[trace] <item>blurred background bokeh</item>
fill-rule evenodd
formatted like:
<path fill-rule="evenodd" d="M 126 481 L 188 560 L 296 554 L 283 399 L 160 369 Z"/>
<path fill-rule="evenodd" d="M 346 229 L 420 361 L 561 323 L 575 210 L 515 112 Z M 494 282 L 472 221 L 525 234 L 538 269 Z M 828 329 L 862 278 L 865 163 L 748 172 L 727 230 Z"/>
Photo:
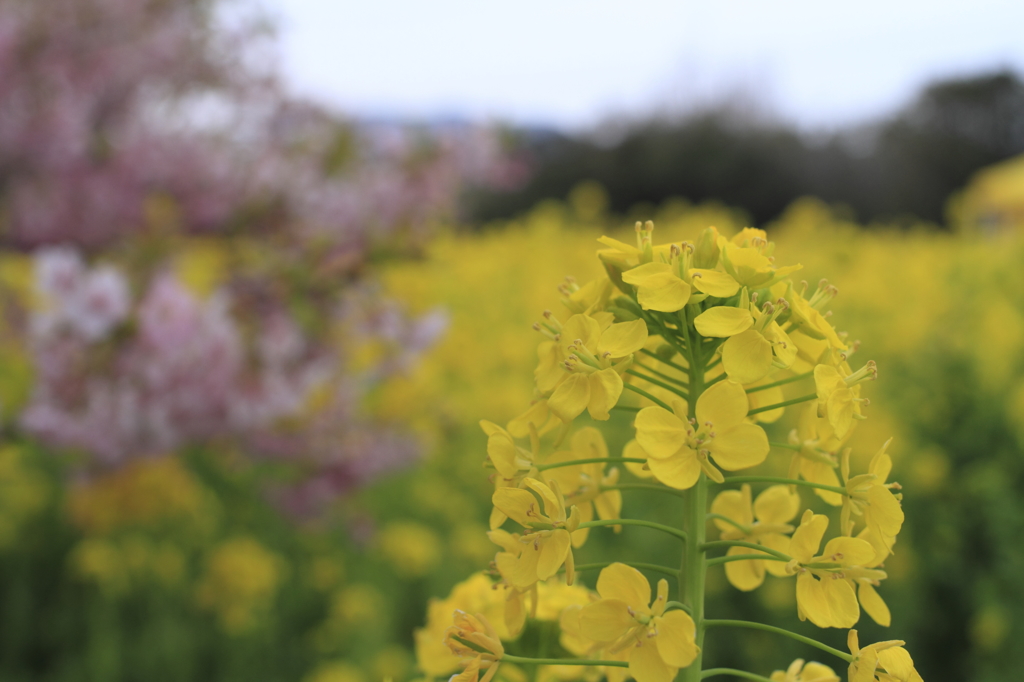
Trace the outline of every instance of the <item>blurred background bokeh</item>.
<path fill-rule="evenodd" d="M 258 4 L 237 0 L 0 0 L 0 679 L 13 682 L 360 681 L 429 679 L 416 664 L 413 631 L 426 623 L 428 603 L 488 564 L 496 549 L 484 537 L 490 498 L 479 419 L 504 423 L 531 400 L 537 316 L 560 305 L 559 282 L 599 276 L 595 238 L 626 234 L 635 219 L 655 219 L 659 242 L 693 238 L 709 224 L 728 235 L 748 225 L 762 226 L 811 283 L 825 276 L 840 289 L 832 318 L 881 369 L 853 444 L 859 457 L 889 436 L 908 518 L 885 584 L 894 635 L 907 640 L 925 680 L 1012 681 L 1024 670 L 1024 51 L 1018 41 L 1023 12 L 998 1 L 952 10 L 888 3 L 823 17 L 809 6 L 778 13 L 778 35 L 743 58 L 686 78 L 675 89 L 629 89 L 661 77 L 640 68 L 669 54 L 712 66 L 721 51 L 699 52 L 715 36 L 730 36 L 713 10 L 690 7 L 673 33 L 669 16 L 619 17 L 609 3 L 524 4 L 515 16 L 491 15 L 470 3 L 364 5 L 311 0 Z M 738 593 L 720 577 L 709 582 L 709 610 L 800 627 L 790 587 L 774 577 L 757 593 Z M 805 651 L 755 633 L 709 651 L 716 661 L 768 673 Z M 615 536 L 594 533 L 581 561 L 671 551 L 640 530 Z M 810 53 L 834 46 L 843 59 L 789 74 L 786 66 L 806 54 L 785 47 L 801 34 Z M 659 500 L 626 497 L 629 514 L 669 518 L 681 512 Z M 614 455 L 629 438 L 629 420 L 616 416 L 605 432 Z M 733 20 L 738 45 L 762 22 L 763 7 Z M 795 425 L 795 411 L 768 428 L 778 441 Z M 882 628 L 862 622 L 866 641 L 891 638 Z M 772 75 L 785 86 L 773 94 L 758 87 Z"/>

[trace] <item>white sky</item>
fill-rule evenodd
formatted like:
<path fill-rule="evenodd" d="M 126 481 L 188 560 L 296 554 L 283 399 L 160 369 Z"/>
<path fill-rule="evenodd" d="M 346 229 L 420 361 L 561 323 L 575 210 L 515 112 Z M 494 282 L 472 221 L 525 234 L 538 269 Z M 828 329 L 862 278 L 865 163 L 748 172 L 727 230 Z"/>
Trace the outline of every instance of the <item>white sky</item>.
<path fill-rule="evenodd" d="M 1003 65 L 1024 71 L 1024 3 L 1020 0 L 845 0 L 616 0 L 264 0 L 279 20 L 283 69 L 294 90 L 364 116 L 485 118 L 574 128 L 589 125 L 613 114 L 638 114 L 655 107 L 684 107 L 740 88 L 755 95 L 777 113 L 810 127 L 831 126 L 883 113 L 907 100 L 917 86 L 935 76 L 971 73 Z"/>

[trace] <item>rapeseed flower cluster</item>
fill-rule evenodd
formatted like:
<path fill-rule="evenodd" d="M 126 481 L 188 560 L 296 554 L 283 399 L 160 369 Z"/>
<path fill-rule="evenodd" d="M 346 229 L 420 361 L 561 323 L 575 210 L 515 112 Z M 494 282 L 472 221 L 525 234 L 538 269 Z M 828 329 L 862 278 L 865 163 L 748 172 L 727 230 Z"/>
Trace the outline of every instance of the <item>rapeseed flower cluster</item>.
<path fill-rule="evenodd" d="M 832 325 L 828 308 L 839 290 L 824 280 L 814 289 L 793 279 L 801 265 L 776 263 L 775 245 L 762 230 L 746 228 L 729 238 L 707 227 L 694 242 L 654 244 L 654 223 L 637 223 L 635 245 L 602 236 L 597 256 L 607 276 L 581 285 L 569 278 L 560 288 L 568 316 L 546 311 L 534 327 L 542 337 L 537 352 L 533 400 L 505 424 L 482 421 L 494 491 L 488 536 L 498 549 L 488 572 L 473 579 L 493 595 L 467 609 L 447 602 L 418 636 L 420 667 L 431 676 L 459 667 L 458 682 L 489 682 L 502 666 L 576 666 L 581 677 L 658 682 L 746 672 L 704 667 L 703 642 L 708 631 L 726 628 L 759 628 L 812 645 L 849 663 L 851 680 L 920 680 L 901 642 L 886 642 L 858 649 L 854 629 L 863 610 L 880 625 L 889 625 L 890 612 L 878 590 L 903 523 L 900 484 L 888 480 L 892 464 L 885 442 L 862 474 L 851 471 L 850 435 L 870 412 L 862 388 L 879 374 L 875 362 L 854 363 L 859 345 Z M 768 575 L 794 578 L 797 615 L 819 627 L 850 629 L 850 654 L 769 624 L 708 618 L 704 611 L 705 577 L 719 565 L 737 590 L 756 590 Z M 678 567 L 619 560 L 580 563 L 591 528 L 628 532 L 631 526 L 646 526 L 683 545 Z M 580 602 L 563 603 L 557 617 L 562 651 L 554 657 L 520 655 L 517 641 L 527 624 L 541 619 L 552 585 L 571 590 L 589 572 L 596 572 L 596 594 L 583 589 Z M 623 515 L 624 490 L 684 497 L 687 513 L 672 526 Z M 633 435 L 618 457 L 611 453 L 598 426 L 615 412 L 632 419 Z M 807 682 L 839 679 L 828 665 L 798 660 L 769 679 Z M 765 463 L 775 450 L 788 466 L 787 478 L 732 474 Z M 770 438 L 771 428 L 790 408 L 797 412 L 799 422 L 787 438 Z M 803 494 L 811 492 L 838 516 L 837 523 L 808 507 Z M 644 571 L 667 575 L 653 588 Z M 719 539 L 707 538 L 709 522 L 718 530 Z M 751 486 L 770 483 L 755 496 Z"/>

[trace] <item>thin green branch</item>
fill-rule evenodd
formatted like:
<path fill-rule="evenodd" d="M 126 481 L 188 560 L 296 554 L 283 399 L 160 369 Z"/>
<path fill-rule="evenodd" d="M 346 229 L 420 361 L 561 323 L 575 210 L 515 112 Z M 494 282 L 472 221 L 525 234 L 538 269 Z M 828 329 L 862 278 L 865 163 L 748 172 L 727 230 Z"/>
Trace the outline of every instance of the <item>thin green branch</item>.
<path fill-rule="evenodd" d="M 631 369 L 626 371 L 626 374 L 637 377 L 671 392 L 684 399 L 688 399 L 687 393 L 678 387 L 672 385 Z"/>
<path fill-rule="evenodd" d="M 723 373 L 718 375 L 714 378 L 706 382 L 705 389 L 718 382 L 723 380 L 727 378 L 727 374 L 723 372 Z"/>
<path fill-rule="evenodd" d="M 631 384 L 624 384 L 623 387 L 647 398 L 662 408 L 672 412 L 672 408 L 661 400 L 647 392 Z"/>
<path fill-rule="evenodd" d="M 656 353 L 647 349 L 640 349 L 640 352 L 684 373 L 688 373 L 688 368 L 661 357 Z"/>
<path fill-rule="evenodd" d="M 720 355 L 705 366 L 705 372 L 712 369 L 722 362 L 722 355 Z"/>
<path fill-rule="evenodd" d="M 626 483 L 602 487 L 601 491 L 610 490 L 645 490 L 655 492 L 659 492 L 679 497 L 686 497 L 686 491 L 678 490 L 664 486 L 652 484 L 632 483 Z"/>
<path fill-rule="evenodd" d="M 748 411 L 748 416 L 788 406 L 816 399 L 818 397 L 816 393 L 812 393 L 801 397 L 775 404 L 761 407 Z"/>
<path fill-rule="evenodd" d="M 706 564 L 709 567 L 736 561 L 758 560 L 775 561 L 788 561 L 780 557 L 766 555 L 766 554 L 752 554 L 731 555 L 709 559 Z"/>
<path fill-rule="evenodd" d="M 647 462 L 647 459 L 619 457 L 606 457 L 604 458 L 588 458 L 543 464 L 537 466 L 538 471 L 544 471 L 552 469 L 588 464 L 599 463 L 625 463 L 630 462 L 643 464 Z"/>
<path fill-rule="evenodd" d="M 533 658 L 516 656 L 504 653 L 499 662 L 537 665 L 602 666 L 627 668 L 630 664 L 625 661 L 611 661 L 592 659 L 571 659 L 549 658 Z"/>
<path fill-rule="evenodd" d="M 717 620 L 709 619 L 704 621 L 704 625 L 709 628 L 718 626 L 756 629 L 783 635 L 800 642 L 817 648 L 833 655 L 847 662 L 852 662 L 853 658 L 850 654 L 843 652 L 808 637 L 777 627 L 755 622 L 738 620 Z"/>
<path fill-rule="evenodd" d="M 792 450 L 798 452 L 802 450 L 802 447 L 799 445 L 790 444 L 786 443 L 770 442 L 770 446 L 780 448 Z"/>
<path fill-rule="evenodd" d="M 641 406 L 621 405 L 616 405 L 609 409 L 616 410 L 626 412 L 635 413 L 643 409 Z"/>
<path fill-rule="evenodd" d="M 745 534 L 749 534 L 750 528 L 724 515 L 716 513 L 709 513 L 705 515 L 707 519 L 712 520 L 717 519 L 725 522 L 733 526 Z"/>
<path fill-rule="evenodd" d="M 662 378 L 667 381 L 677 384 L 684 389 L 688 388 L 688 382 L 664 373 L 646 365 L 642 364 L 638 361 L 634 361 L 633 365 Z"/>
<path fill-rule="evenodd" d="M 831 491 L 843 495 L 847 494 L 846 488 L 821 484 L 803 480 L 778 477 L 750 476 L 725 477 L 725 483 L 732 483 L 736 484 L 749 483 L 765 483 L 786 484 Z"/>
<path fill-rule="evenodd" d="M 748 389 L 746 391 L 748 394 L 773 388 L 795 382 L 813 376 L 813 371 L 812 371 L 767 384 Z"/>
<path fill-rule="evenodd" d="M 742 541 L 722 540 L 717 541 L 707 542 L 700 545 L 700 551 L 705 552 L 710 549 L 723 548 L 739 547 L 756 550 L 779 558 L 786 561 L 793 560 L 790 556 L 777 550 L 759 544 Z"/>
<path fill-rule="evenodd" d="M 670 601 L 666 603 L 666 611 L 672 608 L 676 608 L 685 612 L 692 615 L 692 610 L 690 606 L 684 603 L 677 601 Z"/>
<path fill-rule="evenodd" d="M 674 536 L 681 540 L 686 541 L 686 533 L 666 525 L 640 519 L 603 519 L 580 523 L 579 528 L 608 527 L 606 526 L 625 525 L 639 526 L 652 528 Z"/>
<path fill-rule="evenodd" d="M 713 668 L 705 670 L 701 674 L 701 679 L 719 675 L 728 675 L 739 678 L 753 680 L 756 682 L 771 682 L 773 681 L 769 678 L 742 670 L 727 668 Z"/>
<path fill-rule="evenodd" d="M 623 561 L 619 562 L 599 562 L 582 564 L 578 564 L 573 567 L 576 572 L 591 570 L 596 570 L 605 568 L 613 563 L 624 563 L 634 568 L 658 572 L 673 577 L 677 577 L 679 573 L 678 569 L 650 563 L 629 561 Z"/>

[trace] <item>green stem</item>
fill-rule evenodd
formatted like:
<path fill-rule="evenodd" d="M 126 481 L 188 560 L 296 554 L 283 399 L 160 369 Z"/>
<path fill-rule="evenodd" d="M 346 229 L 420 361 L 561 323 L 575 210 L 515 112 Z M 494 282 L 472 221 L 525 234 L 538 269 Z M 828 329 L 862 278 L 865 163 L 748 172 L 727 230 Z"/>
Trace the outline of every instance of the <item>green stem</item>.
<path fill-rule="evenodd" d="M 739 678 L 753 680 L 756 682 L 771 682 L 773 681 L 769 678 L 741 670 L 728 668 L 713 668 L 704 671 L 701 675 L 701 679 L 719 675 L 729 675 Z"/>
<path fill-rule="evenodd" d="M 814 647 L 831 654 L 847 662 L 852 662 L 853 658 L 850 654 L 840 651 L 808 637 L 777 627 L 755 622 L 738 620 L 709 620 L 705 620 L 705 627 L 713 627 L 720 626 L 756 629 L 782 635 Z"/>
<path fill-rule="evenodd" d="M 644 408 L 638 406 L 620 405 L 616 405 L 609 409 L 614 410 L 619 410 L 619 411 L 635 413 Z"/>
<path fill-rule="evenodd" d="M 658 572 L 673 577 L 677 577 L 679 573 L 677 569 L 656 564 L 641 562 L 624 561 L 620 562 L 599 562 L 574 565 L 574 570 L 578 572 L 582 571 L 602 569 L 614 563 L 624 563 L 634 568 Z"/>
<path fill-rule="evenodd" d="M 661 362 L 683 373 L 688 373 L 688 369 L 686 367 L 660 357 L 658 354 L 647 349 L 641 349 L 640 352 Z"/>
<path fill-rule="evenodd" d="M 790 556 L 777 550 L 759 544 L 742 541 L 720 540 L 719 541 L 707 542 L 700 545 L 700 551 L 705 552 L 710 549 L 723 548 L 739 547 L 756 550 L 779 558 L 786 561 L 793 560 Z"/>
<path fill-rule="evenodd" d="M 719 365 L 722 361 L 722 357 L 719 355 L 718 357 L 706 365 L 705 371 L 709 371 Z"/>
<path fill-rule="evenodd" d="M 586 528 L 603 527 L 619 525 L 627 525 L 647 527 L 661 531 L 674 536 L 685 542 L 687 538 L 686 533 L 672 527 L 654 522 L 638 519 L 604 519 L 580 523 L 579 528 Z"/>
<path fill-rule="evenodd" d="M 788 406 L 816 399 L 818 397 L 816 393 L 812 393 L 801 397 L 775 404 L 761 407 L 748 411 L 748 416 Z"/>
<path fill-rule="evenodd" d="M 601 488 L 602 491 L 609 490 L 646 490 L 654 492 L 659 492 L 672 495 L 679 497 L 685 497 L 685 491 L 673 489 L 668 487 L 651 484 L 634 483 L 628 483 L 624 484 L 618 484 L 610 486 L 605 486 Z"/>
<path fill-rule="evenodd" d="M 765 483 L 788 484 L 830 491 L 843 495 L 847 494 L 846 489 L 841 487 L 820 484 L 802 480 L 777 477 L 749 476 L 738 476 L 734 477 L 726 477 L 724 482 L 737 484 L 748 483 Z"/>
<path fill-rule="evenodd" d="M 672 408 L 661 400 L 647 392 L 631 384 L 624 384 L 623 387 L 647 398 L 662 408 L 672 412 Z"/>
<path fill-rule="evenodd" d="M 813 376 L 813 371 L 798 375 L 749 389 L 746 391 L 748 394 L 788 384 Z"/>
<path fill-rule="evenodd" d="M 780 448 L 787 449 L 798 452 L 802 450 L 802 446 L 785 443 L 770 442 L 770 446 Z"/>
<path fill-rule="evenodd" d="M 764 554 L 743 554 L 741 555 L 732 555 L 714 558 L 707 561 L 707 566 L 709 567 L 736 561 L 756 560 L 779 561 L 788 561 L 779 557 L 771 556 Z"/>
<path fill-rule="evenodd" d="M 628 662 L 622 661 L 610 661 L 590 659 L 571 659 L 549 658 L 533 658 L 516 656 L 504 653 L 499 662 L 538 665 L 552 665 L 595 666 L 620 667 L 625 668 L 629 666 Z"/>
<path fill-rule="evenodd" d="M 704 630 L 704 612 L 706 565 L 706 555 L 700 548 L 705 542 L 708 506 L 707 502 L 708 482 L 707 475 L 702 472 L 695 486 L 688 491 L 686 512 L 683 525 L 687 533 L 687 540 L 681 564 L 680 589 L 682 600 L 689 608 L 689 612 L 694 622 L 698 654 L 692 664 L 682 671 L 681 682 L 698 682 L 701 678 Z M 688 402 L 688 418 L 695 418 L 695 405 L 705 388 L 706 366 L 700 343 L 692 343 L 688 311 L 685 307 L 681 313 L 682 329 L 687 339 L 687 346 L 690 350 L 690 395 L 694 398 Z"/>
<path fill-rule="evenodd" d="M 647 462 L 647 459 L 619 457 L 607 457 L 603 458 L 587 458 L 547 464 L 542 464 L 537 466 L 538 471 L 544 471 L 559 468 L 586 464 L 601 463 L 625 463 L 629 462 L 642 464 Z"/>
<path fill-rule="evenodd" d="M 675 394 L 684 399 L 689 399 L 686 393 L 677 387 L 657 379 L 635 371 L 631 369 L 626 371 L 626 374 L 632 375 L 650 383 L 658 386 Z"/>

